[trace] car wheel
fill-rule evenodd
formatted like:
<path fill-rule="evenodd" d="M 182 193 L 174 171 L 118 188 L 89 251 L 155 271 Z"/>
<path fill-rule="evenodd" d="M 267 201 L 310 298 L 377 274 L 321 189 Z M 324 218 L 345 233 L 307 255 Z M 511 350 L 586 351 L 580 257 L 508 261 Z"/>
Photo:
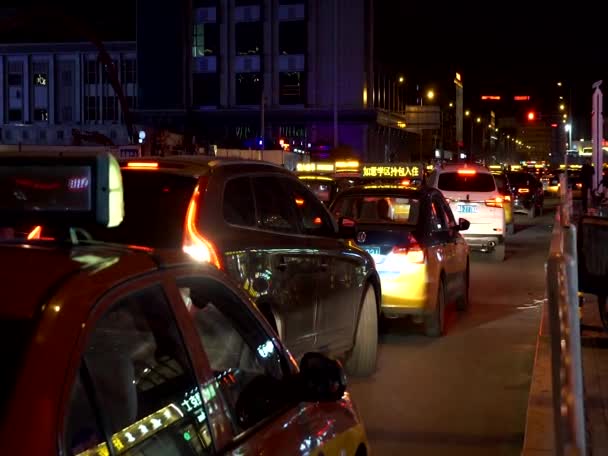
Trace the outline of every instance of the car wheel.
<path fill-rule="evenodd" d="M 345 364 L 345 369 L 350 375 L 357 376 L 365 376 L 370 375 L 376 370 L 376 365 L 378 338 L 378 315 L 376 297 L 372 286 L 368 286 L 363 299 L 356 331 L 354 345 L 352 350 L 347 357 Z"/>
<path fill-rule="evenodd" d="M 445 330 L 445 290 L 443 278 L 441 278 L 439 284 L 437 295 L 437 300 L 435 310 L 432 314 L 425 317 L 424 330 L 425 328 L 425 334 L 430 337 L 439 337 L 443 335 Z"/>
<path fill-rule="evenodd" d="M 463 311 L 468 309 L 469 305 L 469 295 L 470 273 L 469 264 L 467 260 L 467 265 L 464 274 L 464 279 L 463 281 L 464 285 L 464 289 L 462 293 L 457 302 L 457 310 Z"/>
<path fill-rule="evenodd" d="M 495 262 L 500 262 L 504 261 L 505 257 L 505 245 L 504 243 L 502 244 L 496 245 L 490 254 L 492 258 Z"/>

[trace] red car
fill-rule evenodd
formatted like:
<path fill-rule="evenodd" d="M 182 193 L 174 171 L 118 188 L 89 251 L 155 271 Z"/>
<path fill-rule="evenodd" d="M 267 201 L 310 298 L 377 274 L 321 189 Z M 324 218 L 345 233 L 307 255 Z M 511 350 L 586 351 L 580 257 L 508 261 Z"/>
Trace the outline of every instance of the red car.
<path fill-rule="evenodd" d="M 0 193 L 0 217 L 5 229 L 1 231 L 0 256 L 5 267 L 0 278 L 0 352 L 4 360 L 0 382 L 0 436 L 3 455 L 143 455 L 288 454 L 365 455 L 368 451 L 364 428 L 345 389 L 345 378 L 339 363 L 316 353 L 305 354 L 299 367 L 260 313 L 242 293 L 217 268 L 194 263 L 183 253 L 92 242 L 71 226 L 74 220 L 88 217 L 108 221 L 106 209 L 118 201 L 113 195 L 104 205 L 102 192 L 117 187 L 96 171 L 68 164 L 62 174 L 57 163 L 47 172 L 33 160 L 24 160 L 30 168 L 6 166 L 4 157 L 0 159 L 0 188 L 20 186 L 19 191 Z M 37 219 L 46 222 L 21 238 L 13 228 Z M 42 185 L 53 188 L 54 200 L 45 206 L 38 192 Z M 69 187 L 75 173 L 97 177 Z M 35 209 L 27 205 L 37 193 Z M 75 191 L 89 193 L 73 197 Z M 45 239 L 45 230 L 54 234 Z"/>

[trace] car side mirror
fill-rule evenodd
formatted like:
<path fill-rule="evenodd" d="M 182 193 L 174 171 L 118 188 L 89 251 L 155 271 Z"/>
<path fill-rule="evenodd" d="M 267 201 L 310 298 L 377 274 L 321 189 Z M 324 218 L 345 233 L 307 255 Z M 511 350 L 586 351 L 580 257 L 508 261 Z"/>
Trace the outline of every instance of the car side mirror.
<path fill-rule="evenodd" d="M 343 369 L 339 362 L 331 359 L 319 353 L 309 352 L 304 355 L 300 363 L 300 385 L 304 400 L 311 402 L 332 402 L 341 399 L 346 389 L 346 377 Z"/>
<path fill-rule="evenodd" d="M 470 227 L 470 222 L 467 220 L 463 218 L 459 218 L 458 225 L 458 230 L 461 231 L 465 231 L 469 229 Z"/>
<path fill-rule="evenodd" d="M 345 217 L 340 217 L 338 223 L 338 233 L 340 238 L 347 239 L 353 239 L 356 237 L 357 225 L 355 220 L 351 218 Z"/>

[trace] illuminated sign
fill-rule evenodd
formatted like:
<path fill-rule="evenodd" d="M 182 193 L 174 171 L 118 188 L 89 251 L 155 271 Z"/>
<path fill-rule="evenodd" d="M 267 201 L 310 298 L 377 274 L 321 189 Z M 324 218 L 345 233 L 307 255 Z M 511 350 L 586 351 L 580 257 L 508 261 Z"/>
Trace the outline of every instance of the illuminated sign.
<path fill-rule="evenodd" d="M 404 163 L 400 163 L 388 165 L 380 163 L 378 164 L 367 164 L 363 166 L 362 173 L 362 177 L 367 178 L 393 178 L 416 177 L 422 177 L 422 168 L 418 165 Z"/>
<path fill-rule="evenodd" d="M 514 101 L 529 101 L 531 97 L 529 96 L 514 96 Z"/>
<path fill-rule="evenodd" d="M 296 172 L 334 172 L 335 167 L 333 163 L 321 163 L 311 162 L 309 163 L 298 163 L 296 166 Z"/>
<path fill-rule="evenodd" d="M 501 97 L 499 96 L 491 96 L 485 95 L 480 97 L 482 98 L 480 99 L 485 100 L 491 100 L 496 101 L 501 100 Z"/>

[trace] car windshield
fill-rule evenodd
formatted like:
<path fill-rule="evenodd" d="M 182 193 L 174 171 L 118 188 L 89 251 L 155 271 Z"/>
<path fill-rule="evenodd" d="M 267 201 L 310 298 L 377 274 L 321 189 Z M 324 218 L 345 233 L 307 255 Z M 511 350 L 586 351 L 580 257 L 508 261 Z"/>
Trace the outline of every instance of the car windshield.
<path fill-rule="evenodd" d="M 535 178 L 527 173 L 510 173 L 509 176 L 509 180 L 513 186 L 518 187 L 532 187 L 535 183 Z"/>
<path fill-rule="evenodd" d="M 455 172 L 444 172 L 439 175 L 438 188 L 443 191 L 483 192 L 490 192 L 496 190 L 494 178 L 490 173 L 484 172 L 478 172 L 470 174 L 467 174 Z"/>
<path fill-rule="evenodd" d="M 158 248 L 172 248 L 181 247 L 182 242 L 184 222 L 188 206 L 197 182 L 193 177 L 153 171 L 123 171 L 123 180 L 125 211 L 125 217 L 122 223 L 115 228 L 86 227 L 95 239 L 115 243 L 140 245 Z"/>
<path fill-rule="evenodd" d="M 502 193 L 507 193 L 509 192 L 509 188 L 507 179 L 505 175 L 503 174 L 495 174 L 494 177 L 498 191 Z"/>
<path fill-rule="evenodd" d="M 348 217 L 353 219 L 360 223 L 390 223 L 412 225 L 416 225 L 418 222 L 420 204 L 418 199 L 398 196 L 381 196 L 349 195 L 338 199 L 331 209 L 336 217 Z"/>
<path fill-rule="evenodd" d="M 3 361 L 2 375 L 0 375 L 0 421 L 2 420 L 8 400 L 11 398 L 16 379 L 27 347 L 31 336 L 32 328 L 32 322 L 28 320 L 0 319 L 0 351 Z"/>
<path fill-rule="evenodd" d="M 310 188 L 320 201 L 326 203 L 330 202 L 335 184 L 330 181 L 306 180 L 302 181 Z"/>

